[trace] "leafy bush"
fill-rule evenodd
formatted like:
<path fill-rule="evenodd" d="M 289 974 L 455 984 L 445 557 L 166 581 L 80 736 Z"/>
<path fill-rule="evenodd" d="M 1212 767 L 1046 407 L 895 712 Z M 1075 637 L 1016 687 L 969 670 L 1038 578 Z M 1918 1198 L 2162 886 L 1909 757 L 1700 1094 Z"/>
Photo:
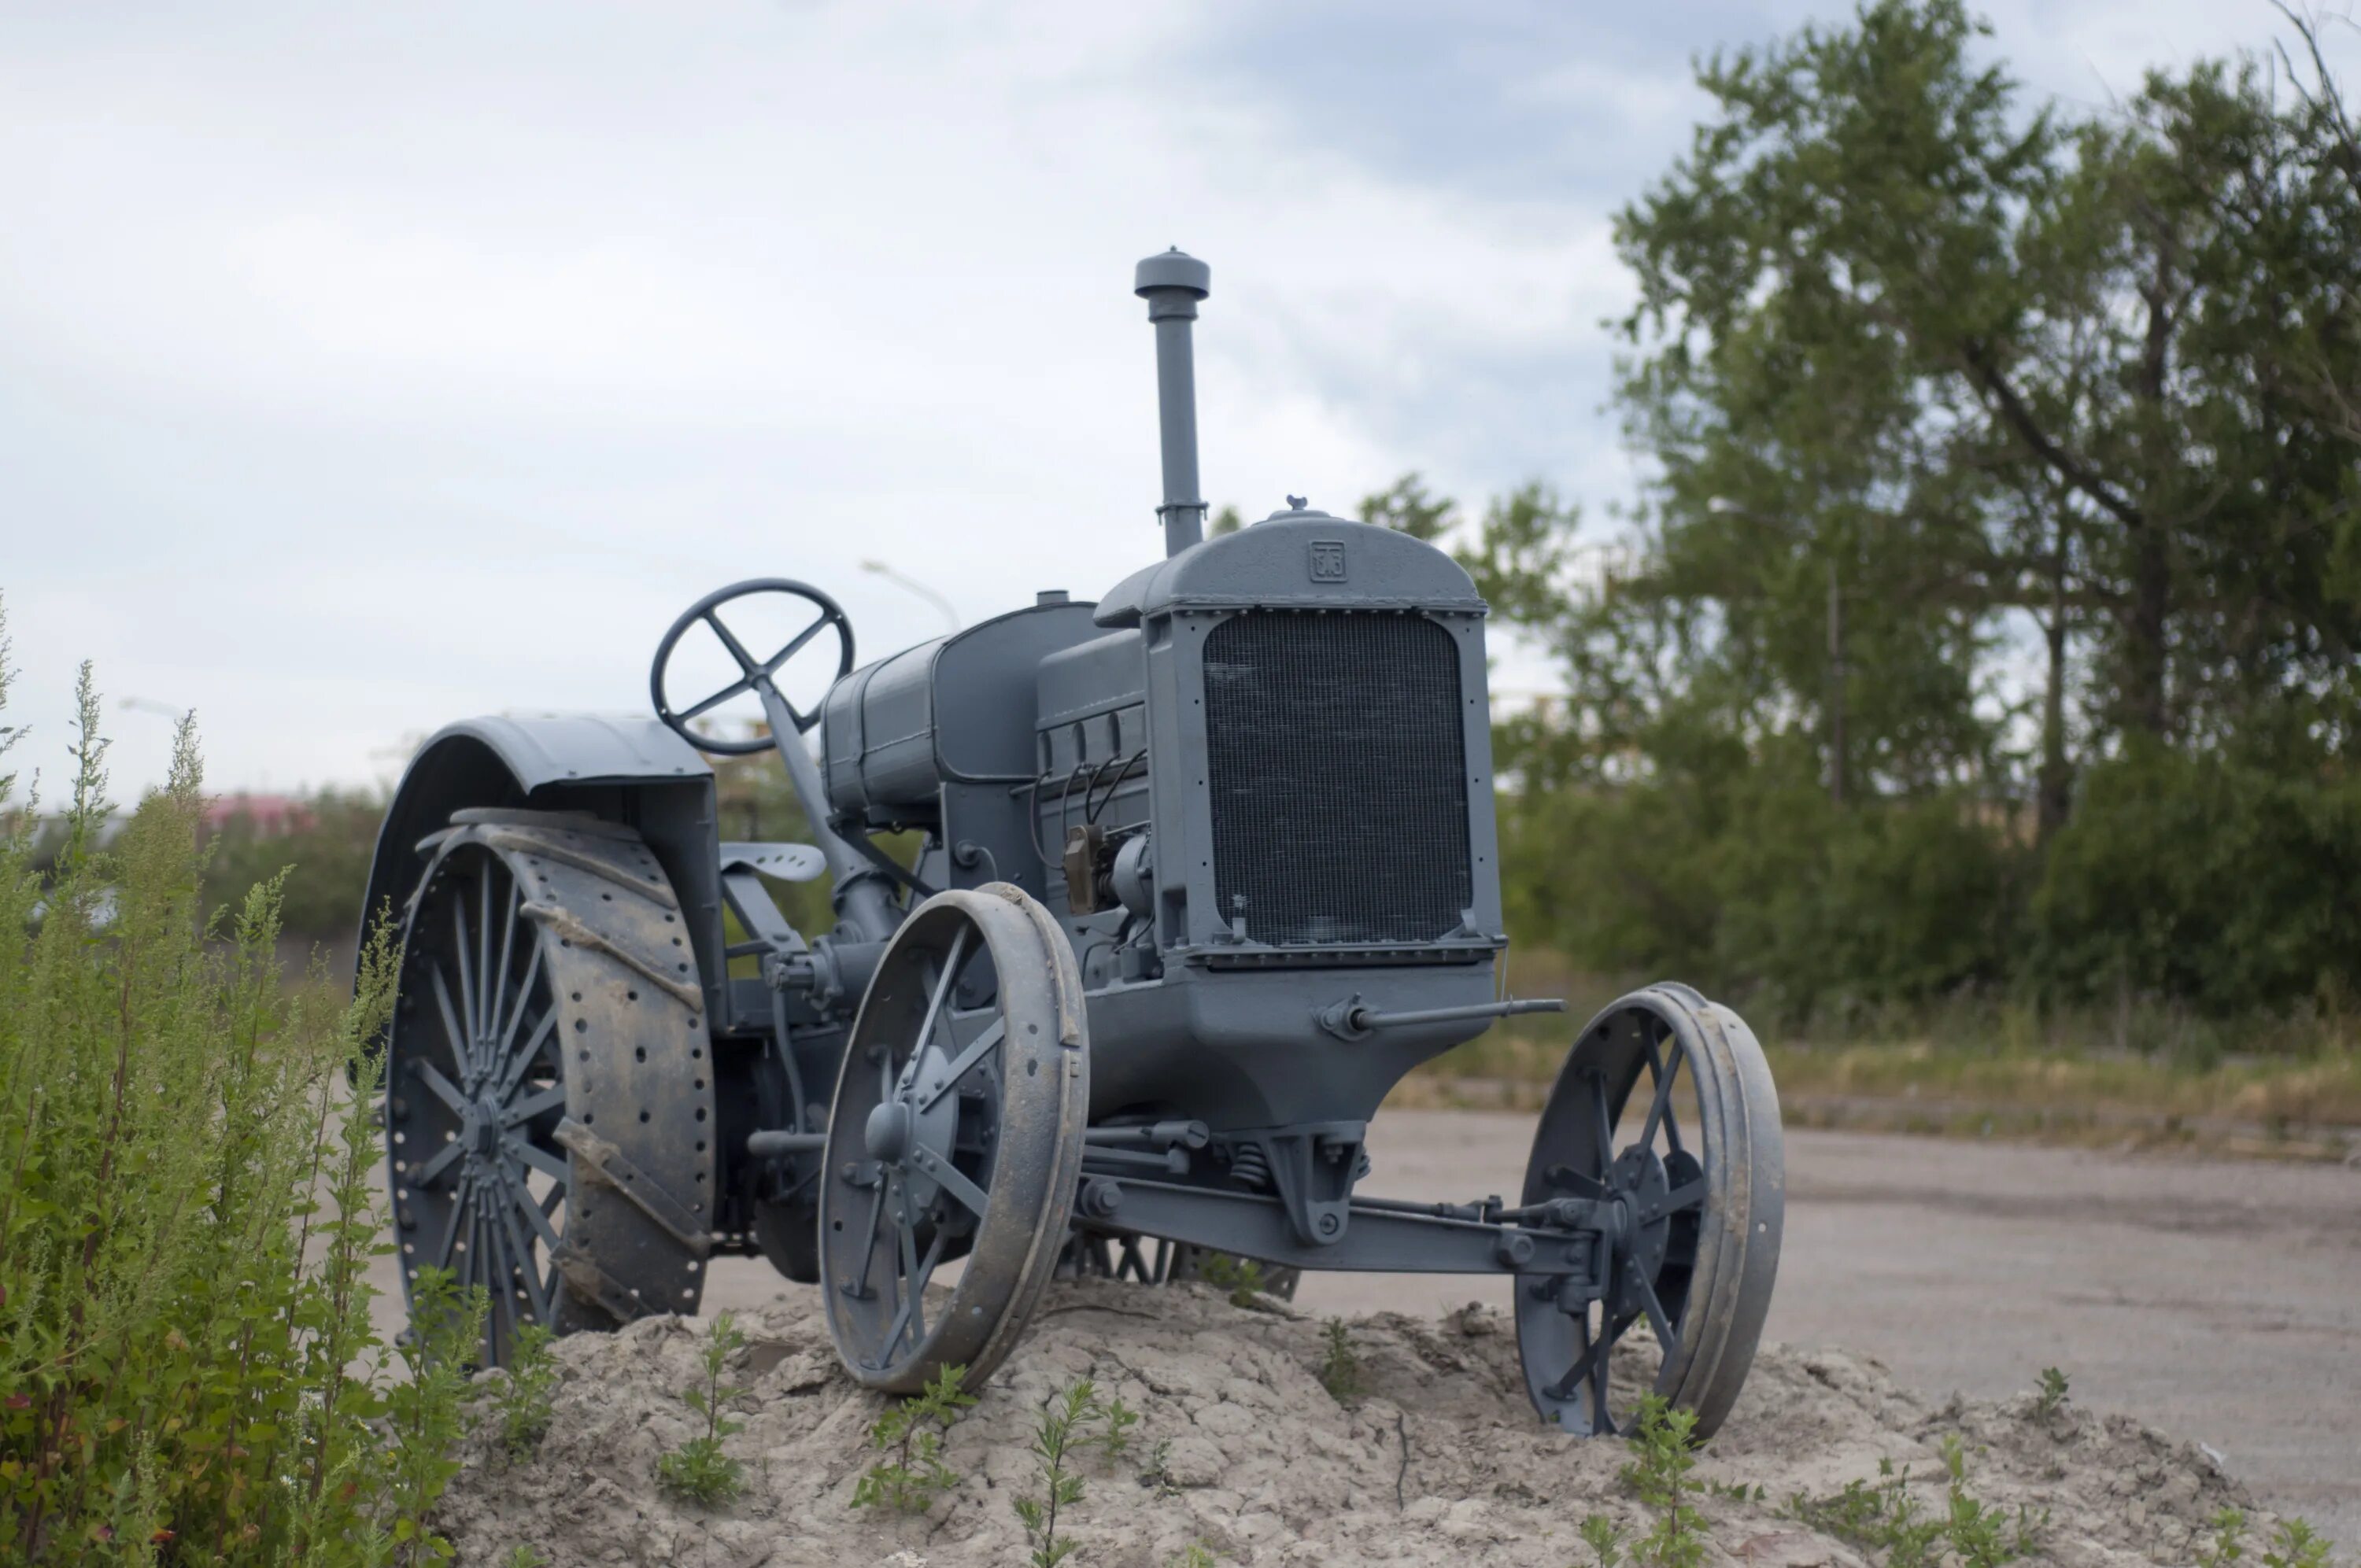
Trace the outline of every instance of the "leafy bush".
<path fill-rule="evenodd" d="M 663 1489 L 676 1497 L 710 1507 L 734 1500 L 743 1489 L 743 1463 L 725 1453 L 721 1441 L 742 1430 L 742 1423 L 726 1419 L 721 1413 L 722 1406 L 746 1390 L 722 1383 L 722 1376 L 730 1360 L 747 1346 L 745 1336 L 736 1328 L 733 1315 L 726 1311 L 714 1318 L 699 1356 L 706 1380 L 685 1392 L 686 1402 L 705 1420 L 705 1431 L 659 1457 L 656 1475 Z"/>
<path fill-rule="evenodd" d="M 1620 1477 L 1643 1502 L 1659 1510 L 1655 1525 L 1631 1548 L 1631 1561 L 1654 1568 L 1698 1568 L 1707 1555 L 1706 1520 L 1690 1500 L 1697 1488 L 1688 1476 L 1695 1464 L 1695 1411 L 1672 1407 L 1662 1396 L 1643 1395 L 1629 1445 L 1633 1457 Z M 1595 1551 L 1606 1555 L 1598 1541 L 1589 1541 Z"/>
<path fill-rule="evenodd" d="M 878 1418 L 870 1431 L 871 1446 L 887 1456 L 873 1464 L 857 1484 L 851 1508 L 885 1508 L 903 1513 L 925 1513 L 939 1495 L 954 1487 L 961 1477 L 941 1460 L 942 1437 L 963 1409 L 974 1406 L 977 1398 L 963 1391 L 965 1365 L 947 1365 L 918 1394 L 896 1402 Z"/>
<path fill-rule="evenodd" d="M 1031 1451 L 1040 1494 L 1023 1493 L 1012 1497 L 1012 1507 L 1025 1530 L 1030 1568 L 1056 1568 L 1078 1549 L 1075 1539 L 1058 1534 L 1060 1515 L 1082 1502 L 1085 1493 L 1085 1478 L 1071 1467 L 1073 1455 L 1093 1441 L 1087 1429 L 1104 1419 L 1105 1408 L 1097 1398 L 1093 1381 L 1084 1376 L 1053 1394 L 1038 1415 Z"/>
<path fill-rule="evenodd" d="M 1358 1354 L 1352 1343 L 1349 1325 L 1342 1318 L 1331 1317 L 1323 1325 L 1323 1356 L 1319 1377 L 1324 1388 L 1341 1403 L 1360 1395 L 1364 1385 L 1363 1366 Z"/>
<path fill-rule="evenodd" d="M 528 1323 L 517 1327 L 510 1364 L 501 1369 L 493 1398 L 494 1410 L 500 1423 L 502 1447 L 511 1460 L 522 1460 L 533 1454 L 548 1431 L 553 1413 L 553 1397 L 560 1377 L 551 1350 L 554 1334 L 546 1325 Z"/>
<path fill-rule="evenodd" d="M 382 1251 L 371 1067 L 361 1049 L 390 1007 L 394 956 L 382 939 L 364 953 L 357 1000 L 343 1005 L 323 986 L 285 988 L 274 959 L 280 883 L 263 880 L 209 945 L 202 915 L 201 767 L 192 727 L 182 725 L 166 787 L 144 802 L 109 850 L 99 848 L 107 809 L 98 697 L 87 665 L 81 679 L 78 762 L 60 848 L 46 875 L 35 871 L 27 814 L 0 838 L 0 1558 L 48 1563 L 407 1563 L 448 1556 L 424 1523 L 449 1475 L 464 1378 L 458 1353 L 481 1306 L 432 1279 L 447 1310 L 399 1376 L 370 1322 L 367 1263 Z M 0 641 L 0 709 L 9 674 Z M 0 821 L 11 784 L 0 775 Z"/>
<path fill-rule="evenodd" d="M 2336 773 L 2300 770 L 2138 747 L 2090 771 L 2075 818 L 2056 839 L 2032 910 L 2041 981 L 2062 996 L 2106 999 L 2125 992 L 2179 997 L 2216 1016 L 2261 1008 L 2282 1008 L 2324 994 L 2333 1002 L 2361 992 L 2361 915 L 2349 894 L 2361 876 L 2361 781 Z"/>
<path fill-rule="evenodd" d="M 1832 1008 L 1928 1000 L 2005 977 L 2020 895 L 2019 853 L 1983 821 L 1972 798 L 1950 792 L 1839 808 L 1809 779 L 1732 757 L 1729 777 L 1661 777 L 1647 785 L 1565 791 L 1547 799 L 1502 796 L 1504 891 L 1513 936 L 1564 953 L 1576 969 L 1594 973 L 1692 978 L 1719 994 L 1764 997 L 1769 1011 L 1795 1018 Z"/>

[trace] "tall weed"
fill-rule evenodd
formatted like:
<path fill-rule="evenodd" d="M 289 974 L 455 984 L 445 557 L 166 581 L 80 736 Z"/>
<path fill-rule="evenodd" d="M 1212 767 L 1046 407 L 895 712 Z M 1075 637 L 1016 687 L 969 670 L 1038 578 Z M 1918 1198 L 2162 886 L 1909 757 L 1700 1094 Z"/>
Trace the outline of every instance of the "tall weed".
<path fill-rule="evenodd" d="M 324 984 L 286 987 L 273 958 L 280 884 L 266 879 L 214 929 L 202 920 L 202 770 L 192 721 L 181 724 L 167 785 L 143 802 L 111 844 L 98 692 L 85 664 L 63 845 L 42 872 L 33 861 L 32 806 L 1 773 L 0 883 L 0 1559 L 38 1563 L 408 1563 L 448 1556 L 426 1527 L 460 1426 L 460 1334 L 481 1304 L 445 1294 L 451 1332 L 430 1325 L 401 1379 L 369 1321 L 368 1260 L 382 1253 L 373 1069 L 364 1049 L 390 1008 L 395 954 L 383 934 L 365 948 L 355 1000 L 342 1004 Z M 0 714 L 11 672 L 0 640 Z"/>

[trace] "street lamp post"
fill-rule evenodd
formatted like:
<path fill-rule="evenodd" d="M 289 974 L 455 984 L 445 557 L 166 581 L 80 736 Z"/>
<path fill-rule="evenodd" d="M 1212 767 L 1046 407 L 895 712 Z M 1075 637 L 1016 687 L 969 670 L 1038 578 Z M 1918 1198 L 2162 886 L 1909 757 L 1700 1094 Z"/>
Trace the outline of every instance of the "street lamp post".
<path fill-rule="evenodd" d="M 1839 558 L 1833 549 L 1828 552 L 1826 598 L 1827 674 L 1825 705 L 1828 751 L 1828 784 L 1832 802 L 1841 806 L 1847 795 L 1846 694 L 1847 683 L 1843 604 Z M 1794 524 L 1758 513 L 1724 496 L 1709 497 L 1706 510 L 1714 514 L 1732 517 L 1799 539 L 1805 536 Z"/>
<path fill-rule="evenodd" d="M 962 621 L 955 608 L 947 597 L 882 562 L 865 559 L 860 565 L 862 570 L 883 577 L 928 600 L 942 613 L 950 631 L 955 633 L 961 630 Z"/>

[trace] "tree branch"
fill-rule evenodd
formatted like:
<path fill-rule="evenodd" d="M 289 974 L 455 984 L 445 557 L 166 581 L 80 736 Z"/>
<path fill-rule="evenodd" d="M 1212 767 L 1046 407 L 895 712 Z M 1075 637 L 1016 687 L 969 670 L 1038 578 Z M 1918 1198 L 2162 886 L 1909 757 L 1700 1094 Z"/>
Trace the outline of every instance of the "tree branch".
<path fill-rule="evenodd" d="M 1994 362 L 1986 345 L 1971 340 L 1960 349 L 1960 357 L 1973 378 L 1992 400 L 2003 418 L 2027 445 L 2070 486 L 2132 529 L 2146 528 L 2148 521 L 2142 508 L 2110 485 L 2093 467 L 2061 445 L 2039 422 L 2021 394 Z"/>
<path fill-rule="evenodd" d="M 2285 0 L 2270 0 L 2271 5 L 2289 21 L 2305 45 L 2319 84 L 2316 92 L 2304 86 L 2283 40 L 2277 41 L 2276 49 L 2288 68 L 2290 84 L 2304 101 L 2323 112 L 2339 141 L 2344 155 L 2340 169 L 2357 194 L 2361 194 L 2361 137 L 2357 137 L 2347 115 L 2340 89 L 2325 60 L 2318 36 L 2317 25 L 2309 16 L 2300 14 Z"/>

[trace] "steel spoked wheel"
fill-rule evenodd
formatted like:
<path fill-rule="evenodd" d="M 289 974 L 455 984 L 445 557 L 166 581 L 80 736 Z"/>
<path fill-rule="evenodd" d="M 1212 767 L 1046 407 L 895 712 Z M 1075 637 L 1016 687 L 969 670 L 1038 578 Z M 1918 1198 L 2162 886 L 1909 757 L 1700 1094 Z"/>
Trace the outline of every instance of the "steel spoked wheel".
<path fill-rule="evenodd" d="M 1650 1391 L 1696 1413 L 1697 1438 L 1710 1437 L 1728 1415 L 1752 1364 L 1774 1281 L 1784 1214 L 1784 1161 L 1778 1102 L 1759 1044 L 1737 1014 L 1684 986 L 1661 984 L 1623 998 L 1598 1015 L 1579 1036 L 1542 1113 L 1522 1194 L 1527 1204 L 1570 1198 L 1600 1204 L 1607 1222 L 1587 1290 L 1583 1281 L 1535 1276 L 1520 1277 L 1516 1304 L 1521 1354 L 1531 1395 L 1544 1420 L 1581 1434 L 1629 1431 L 1641 1397 Z"/>
<path fill-rule="evenodd" d="M 1081 984 L 1070 948 L 1044 907 L 1011 884 L 939 894 L 910 915 L 882 959 L 850 1036 L 831 1113 L 820 1202 L 821 1282 L 831 1332 L 844 1364 L 862 1384 L 900 1393 L 917 1389 L 946 1365 L 965 1365 L 967 1387 L 977 1387 L 1010 1352 L 1057 1265 L 1067 1237 L 1082 1151 L 1088 1102 L 1088 1049 Z M 939 1270 L 962 1259 L 955 1285 L 937 1284 Z"/>
<path fill-rule="evenodd" d="M 650 852 L 628 829 L 553 813 L 465 811 L 428 845 L 434 859 L 407 915 L 385 1085 L 389 1170 L 401 1278 L 414 1317 L 421 1270 L 440 1267 L 487 1296 L 480 1363 L 507 1365 L 521 1327 L 542 1323 L 561 1333 L 613 1326 L 651 1311 L 693 1311 L 701 1290 L 714 1173 L 712 1100 L 701 996 L 676 904 Z"/>

